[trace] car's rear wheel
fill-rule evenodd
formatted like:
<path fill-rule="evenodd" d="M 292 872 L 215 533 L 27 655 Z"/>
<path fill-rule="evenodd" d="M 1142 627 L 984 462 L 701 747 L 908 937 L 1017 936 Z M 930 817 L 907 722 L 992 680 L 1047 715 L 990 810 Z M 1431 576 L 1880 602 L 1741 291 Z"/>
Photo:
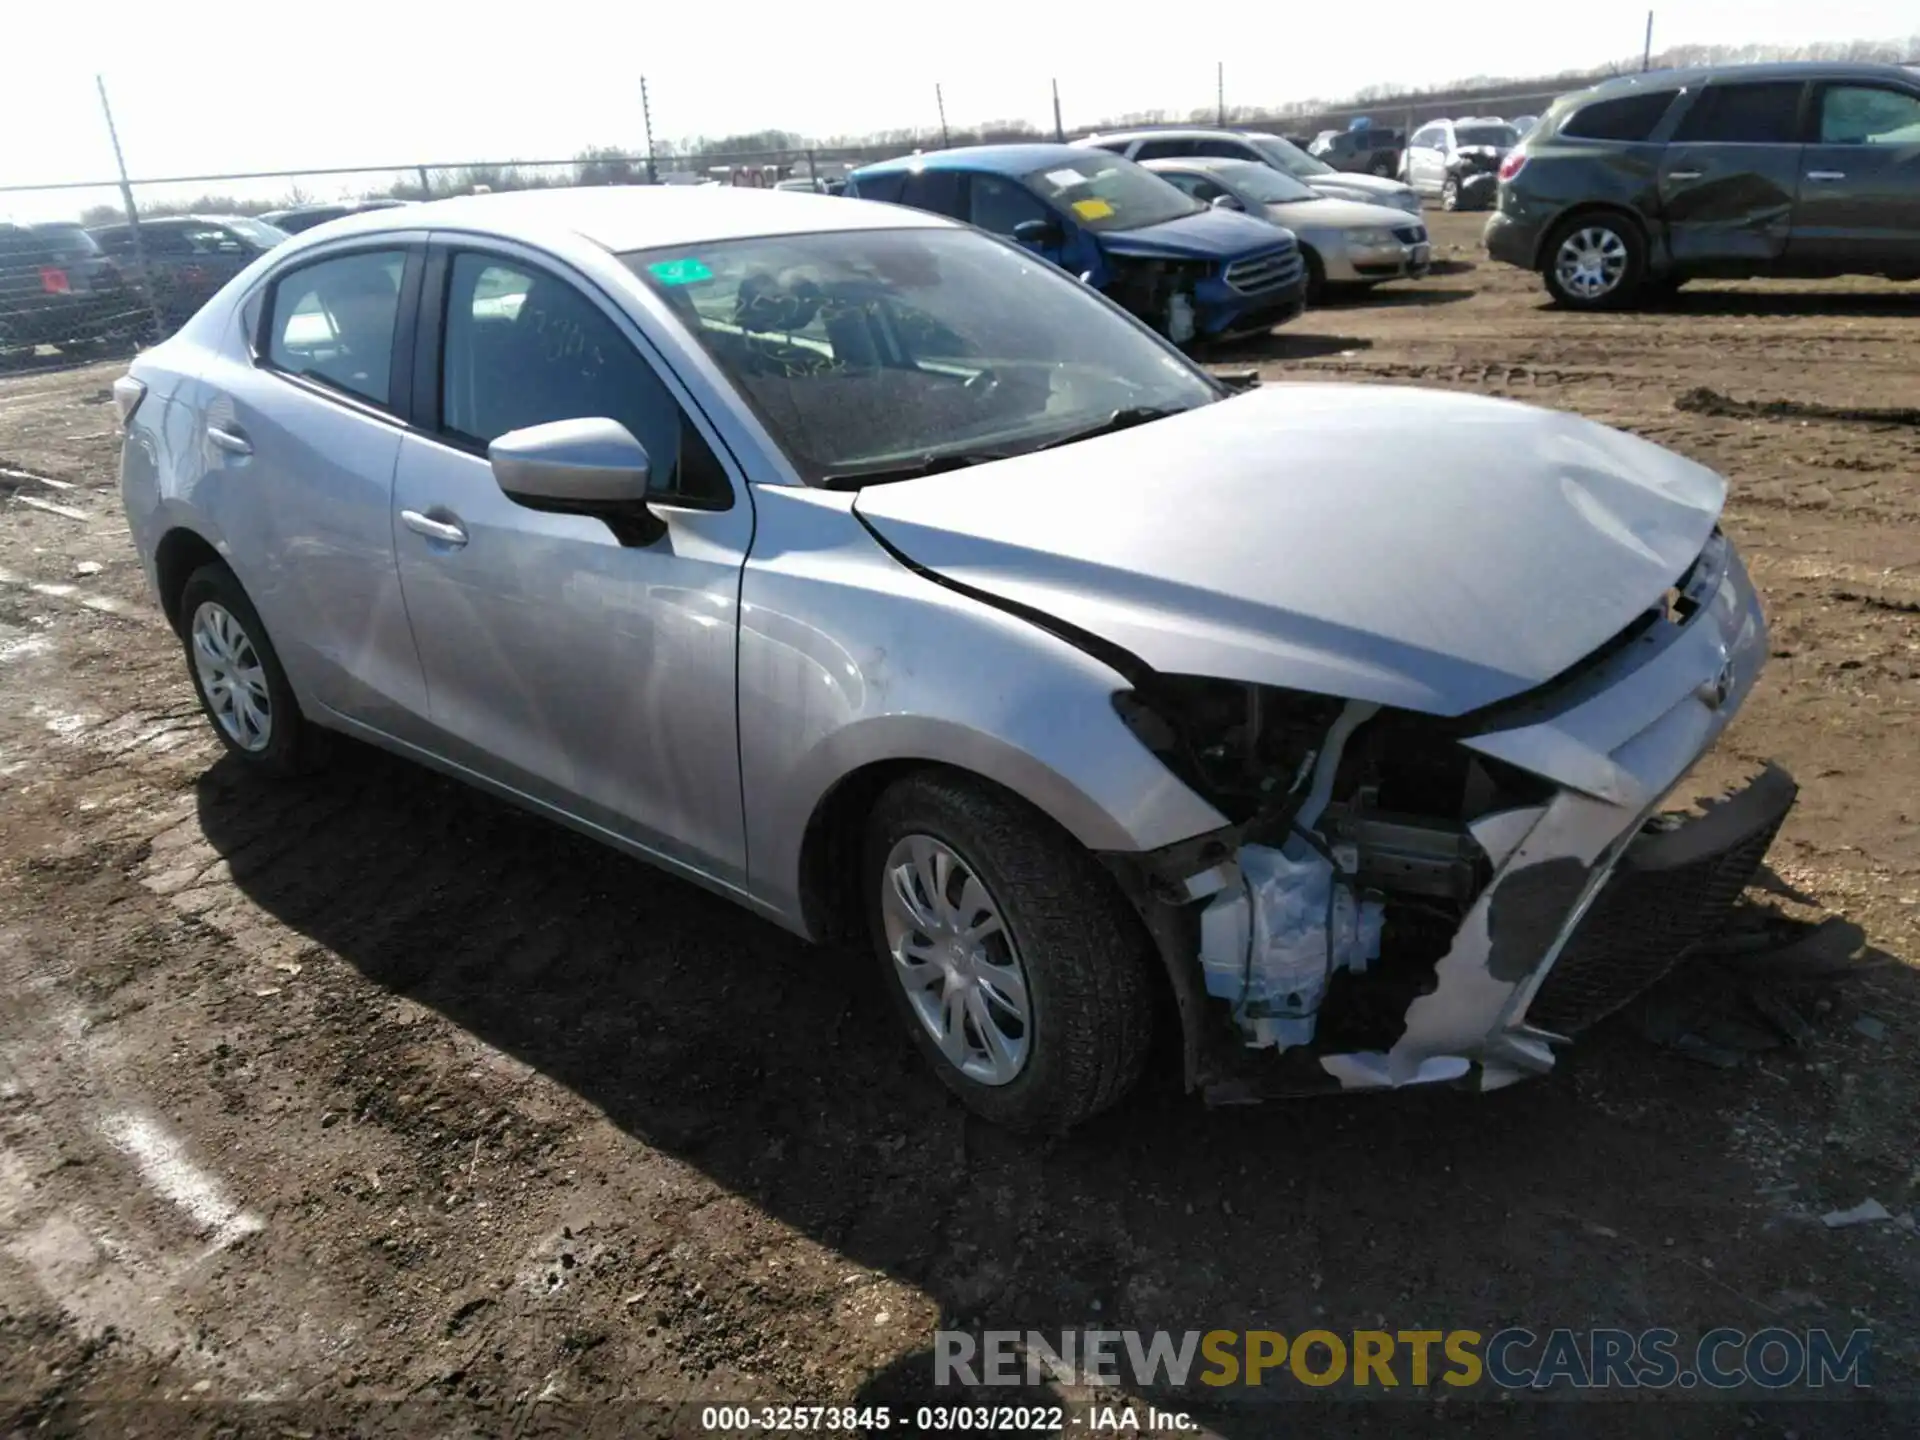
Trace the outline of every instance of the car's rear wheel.
<path fill-rule="evenodd" d="M 1097 862 L 1068 835 L 1016 799 L 960 777 L 929 771 L 900 780 L 882 795 L 870 816 L 864 862 L 871 930 L 886 983 L 921 1053 L 943 1082 L 978 1114 L 1011 1127 L 1059 1132 L 1114 1104 L 1132 1087 L 1144 1067 L 1154 1031 L 1153 949 L 1143 927 Z"/>
<path fill-rule="evenodd" d="M 178 613 L 189 674 L 203 709 L 225 749 L 250 769 L 264 775 L 287 776 L 306 772 L 320 759 L 321 734 L 305 721 L 265 628 L 239 581 L 225 564 L 213 563 L 194 571 L 182 589 Z"/>
<path fill-rule="evenodd" d="M 1457 180 L 1449 176 L 1443 182 L 1440 195 L 1442 209 L 1451 212 L 1459 210 L 1461 202 L 1460 191 Z"/>
<path fill-rule="evenodd" d="M 1646 258 L 1645 243 L 1638 228 L 1623 217 L 1607 214 L 1592 214 L 1570 218 L 1552 233 L 1544 250 L 1543 279 L 1554 300 L 1570 308 L 1593 310 L 1619 308 L 1629 303 L 1640 290 L 1645 276 Z"/>

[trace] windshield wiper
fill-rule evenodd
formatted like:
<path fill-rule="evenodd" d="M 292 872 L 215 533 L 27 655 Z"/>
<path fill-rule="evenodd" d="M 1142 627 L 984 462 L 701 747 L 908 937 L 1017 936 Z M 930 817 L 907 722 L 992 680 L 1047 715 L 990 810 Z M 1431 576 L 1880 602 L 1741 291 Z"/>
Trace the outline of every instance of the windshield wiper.
<path fill-rule="evenodd" d="M 1022 453 L 1036 453 L 1170 417 L 1184 412 L 1188 407 L 1126 407 L 1114 411 L 1094 425 L 1051 440 Z"/>
<path fill-rule="evenodd" d="M 828 473 L 818 482 L 824 489 L 857 490 L 866 486 L 920 478 L 1006 458 L 1006 452 L 963 451 L 931 453 L 896 463 L 860 470 Z"/>

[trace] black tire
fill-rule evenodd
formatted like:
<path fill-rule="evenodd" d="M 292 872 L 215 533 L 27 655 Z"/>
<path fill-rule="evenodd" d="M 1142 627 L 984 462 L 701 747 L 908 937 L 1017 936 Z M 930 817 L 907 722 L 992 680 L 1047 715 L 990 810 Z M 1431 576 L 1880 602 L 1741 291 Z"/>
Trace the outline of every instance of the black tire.
<path fill-rule="evenodd" d="M 1317 253 L 1310 247 L 1302 245 L 1301 250 L 1305 272 L 1304 299 L 1308 307 L 1317 307 L 1322 303 L 1327 293 L 1327 284 L 1324 265 Z"/>
<path fill-rule="evenodd" d="M 1544 284 L 1554 301 L 1565 308 L 1588 311 L 1616 310 L 1629 307 L 1641 294 L 1647 272 L 1647 244 L 1638 226 L 1623 215 L 1604 211 L 1573 216 L 1557 225 L 1549 234 L 1541 253 L 1541 272 Z M 1618 244 L 1623 260 L 1617 279 L 1604 291 L 1589 294 L 1570 288 L 1560 273 L 1560 253 L 1572 238 L 1589 232 L 1605 245 L 1609 236 Z"/>
<path fill-rule="evenodd" d="M 883 793 L 870 814 L 864 855 L 863 896 L 882 980 L 922 1054 L 941 1080 L 976 1114 L 1010 1128 L 1056 1134 L 1116 1104 L 1140 1078 L 1152 1046 L 1156 1005 L 1152 966 L 1158 963 L 1151 940 L 1111 878 L 1073 838 L 1013 796 L 944 772 L 926 771 L 901 779 Z M 966 1074 L 945 1056 L 910 1003 L 887 940 L 882 895 L 890 852 L 909 836 L 928 836 L 946 846 L 975 874 L 998 909 L 1024 972 L 1032 1017 L 1025 1064 L 1009 1082 L 989 1085 Z"/>
<path fill-rule="evenodd" d="M 178 610 L 180 635 L 189 678 L 212 729 L 228 752 L 252 773 L 281 779 L 309 772 L 324 759 L 324 734 L 306 721 L 259 616 L 237 578 L 226 565 L 215 562 L 195 570 L 182 588 Z M 235 622 L 264 677 L 267 703 L 264 742 L 255 747 L 241 742 L 222 719 L 218 702 L 210 694 L 196 652 L 196 624 L 204 607 L 217 607 Z"/>

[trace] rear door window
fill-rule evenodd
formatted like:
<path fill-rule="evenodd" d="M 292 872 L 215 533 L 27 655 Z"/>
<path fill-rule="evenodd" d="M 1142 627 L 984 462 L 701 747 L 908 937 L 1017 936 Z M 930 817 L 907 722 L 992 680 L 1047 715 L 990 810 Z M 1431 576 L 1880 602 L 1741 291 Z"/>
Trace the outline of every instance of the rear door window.
<path fill-rule="evenodd" d="M 1633 95 L 1592 103 L 1581 108 L 1562 127 L 1560 133 L 1570 137 L 1622 142 L 1643 142 L 1648 140 L 1670 108 L 1675 91 Z"/>
<path fill-rule="evenodd" d="M 1795 144 L 1800 140 L 1799 109 L 1804 86 L 1798 81 L 1710 85 L 1697 97 L 1681 123 L 1674 140 L 1681 143 Z"/>
<path fill-rule="evenodd" d="M 403 250 L 364 251 L 328 258 L 287 272 L 275 282 L 267 350 L 268 363 L 275 368 L 319 383 L 382 406 L 392 405 L 391 366 L 405 254 Z"/>
<path fill-rule="evenodd" d="M 1189 139 L 1159 138 L 1143 141 L 1132 158 L 1137 161 L 1186 156 L 1202 153 L 1199 142 Z"/>

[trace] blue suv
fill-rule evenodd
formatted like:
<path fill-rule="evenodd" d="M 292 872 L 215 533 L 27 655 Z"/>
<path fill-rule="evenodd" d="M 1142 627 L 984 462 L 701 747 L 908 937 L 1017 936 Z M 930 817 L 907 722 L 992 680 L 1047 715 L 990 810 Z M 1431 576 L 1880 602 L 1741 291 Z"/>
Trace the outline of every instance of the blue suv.
<path fill-rule="evenodd" d="M 1209 208 L 1137 164 L 1105 152 L 1061 145 L 1028 144 L 961 148 L 905 157 L 858 169 L 849 178 L 846 194 L 941 213 L 1013 240 L 1085 280 L 1178 345 L 1266 331 L 1297 316 L 1304 309 L 1305 267 L 1294 235 L 1233 211 Z"/>

